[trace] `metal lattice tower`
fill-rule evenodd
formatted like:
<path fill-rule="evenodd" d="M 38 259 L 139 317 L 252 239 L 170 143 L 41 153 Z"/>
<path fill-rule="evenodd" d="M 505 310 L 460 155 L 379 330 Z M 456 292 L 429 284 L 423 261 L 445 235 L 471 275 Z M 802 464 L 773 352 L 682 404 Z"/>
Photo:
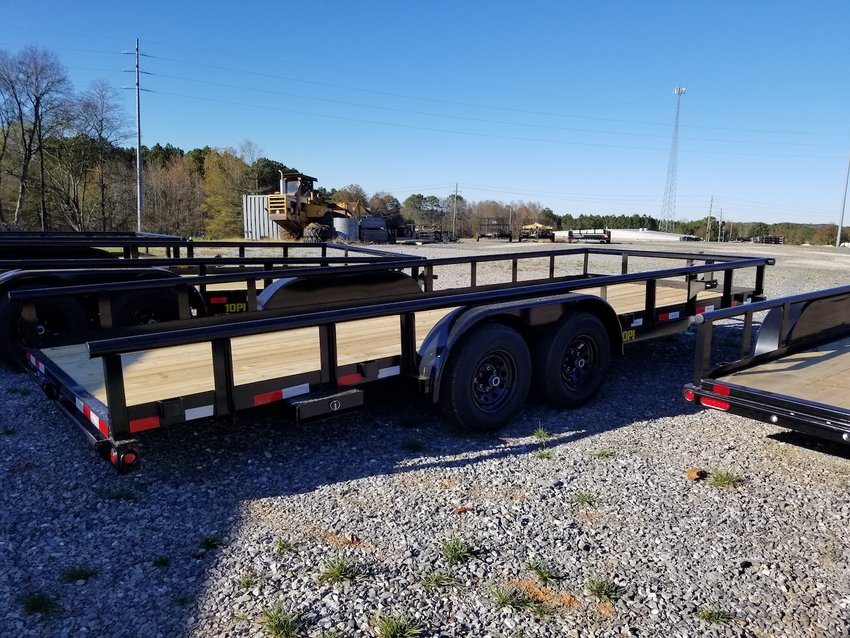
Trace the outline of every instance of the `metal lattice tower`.
<path fill-rule="evenodd" d="M 677 86 L 673 93 L 676 97 L 676 106 L 673 131 L 664 196 L 661 214 L 661 229 L 668 232 L 672 230 L 676 212 L 677 167 L 678 151 L 678 137 L 680 106 L 681 97 L 686 91 L 685 87 Z"/>

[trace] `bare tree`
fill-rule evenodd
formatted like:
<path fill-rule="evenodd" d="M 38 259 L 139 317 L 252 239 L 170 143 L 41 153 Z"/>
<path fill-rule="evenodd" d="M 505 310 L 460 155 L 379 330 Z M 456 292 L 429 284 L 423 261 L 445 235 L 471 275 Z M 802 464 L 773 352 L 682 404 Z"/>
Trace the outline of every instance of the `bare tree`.
<path fill-rule="evenodd" d="M 99 80 L 93 83 L 87 91 L 83 93 L 79 101 L 79 115 L 82 131 L 94 143 L 97 169 L 98 190 L 99 224 L 103 231 L 109 229 L 111 213 L 107 208 L 107 183 L 108 161 L 115 156 L 115 147 L 128 137 L 125 115 L 121 109 L 117 91 L 105 81 Z"/>
<path fill-rule="evenodd" d="M 27 47 L 13 57 L 0 51 L 0 91 L 11 106 L 16 123 L 20 156 L 19 176 L 20 182 L 13 223 L 18 224 L 24 209 L 32 160 L 35 155 L 42 156 L 44 139 L 61 114 L 64 101 L 71 87 L 63 67 L 53 53 L 36 47 Z M 44 177 L 42 160 L 41 180 L 42 188 L 40 219 L 42 229 L 48 228 L 50 224 L 44 198 Z"/>

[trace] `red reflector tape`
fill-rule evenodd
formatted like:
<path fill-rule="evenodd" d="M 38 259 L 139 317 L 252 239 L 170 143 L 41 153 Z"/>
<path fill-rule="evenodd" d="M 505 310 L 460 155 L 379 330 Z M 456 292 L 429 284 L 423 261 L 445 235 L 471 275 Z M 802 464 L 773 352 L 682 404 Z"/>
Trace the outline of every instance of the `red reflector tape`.
<path fill-rule="evenodd" d="M 212 297 L 209 299 L 209 303 L 214 304 L 226 304 L 228 300 L 229 299 L 226 296 L 222 297 Z"/>
<path fill-rule="evenodd" d="M 254 396 L 254 400 L 253 402 L 255 406 L 263 405 L 277 401 L 283 400 L 283 390 L 275 390 L 275 391 L 264 393 L 258 394 Z"/>
<path fill-rule="evenodd" d="M 130 432 L 137 432 L 156 428 L 160 427 L 160 418 L 156 415 L 151 417 L 131 420 L 129 423 L 129 428 Z"/>
<path fill-rule="evenodd" d="M 339 385 L 353 385 L 362 382 L 362 375 L 358 373 L 353 374 L 347 375 L 340 377 L 338 377 L 337 381 Z"/>
<path fill-rule="evenodd" d="M 716 409 L 723 411 L 729 411 L 730 405 L 728 402 L 715 399 L 711 397 L 706 397 L 704 396 L 700 398 L 700 403 L 704 406 Z"/>

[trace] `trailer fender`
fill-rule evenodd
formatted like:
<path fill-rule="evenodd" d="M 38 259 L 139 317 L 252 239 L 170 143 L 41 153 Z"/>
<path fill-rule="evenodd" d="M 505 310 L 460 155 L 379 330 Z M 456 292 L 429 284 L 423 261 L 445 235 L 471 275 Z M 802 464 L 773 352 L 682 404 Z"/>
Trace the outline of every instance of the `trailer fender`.
<path fill-rule="evenodd" d="M 460 338 L 475 326 L 485 322 L 495 322 L 504 324 L 516 330 L 531 344 L 541 330 L 556 323 L 567 314 L 581 312 L 596 316 L 602 323 L 607 331 L 612 352 L 622 353 L 623 343 L 623 332 L 617 314 L 607 301 L 595 296 L 576 293 L 569 293 L 564 295 L 526 300 L 520 300 L 458 309 L 448 315 L 435 325 L 425 339 L 419 351 L 420 357 L 419 376 L 423 389 L 430 394 L 433 402 L 438 402 L 443 372 L 447 362 Z"/>
<path fill-rule="evenodd" d="M 283 278 L 275 281 L 264 289 L 257 297 L 258 309 L 263 310 L 289 309 L 320 306 L 328 304 L 337 304 L 358 300 L 374 300 L 383 297 L 396 297 L 400 295 L 420 295 L 422 291 L 416 280 L 406 273 L 395 271 L 380 271 L 348 274 L 342 273 L 333 277 L 311 277 Z"/>

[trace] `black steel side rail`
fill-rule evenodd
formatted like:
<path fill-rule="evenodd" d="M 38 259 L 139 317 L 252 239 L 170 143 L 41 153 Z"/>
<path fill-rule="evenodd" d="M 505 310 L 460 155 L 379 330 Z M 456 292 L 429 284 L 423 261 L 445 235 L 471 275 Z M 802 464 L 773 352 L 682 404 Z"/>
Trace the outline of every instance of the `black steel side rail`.
<path fill-rule="evenodd" d="M 703 379 L 738 370 L 747 367 L 755 362 L 783 356 L 789 352 L 787 340 L 791 309 L 796 304 L 833 298 L 850 294 L 850 285 L 830 289 L 800 294 L 748 304 L 744 307 L 728 307 L 696 315 L 693 322 L 697 325 L 696 353 L 693 382 L 697 387 Z M 711 358 L 713 330 L 715 322 L 744 315 L 740 356 L 740 360 L 718 367 L 712 366 Z M 778 348 L 772 352 L 757 356 L 753 352 L 753 331 L 754 317 L 756 313 L 769 311 L 776 308 L 781 308 L 781 320 L 778 332 L 779 338 Z"/>
<path fill-rule="evenodd" d="M 657 281 L 677 276 L 686 276 L 719 270 L 718 263 L 698 266 L 685 266 L 680 268 L 616 275 L 594 276 L 590 282 L 586 279 L 532 283 L 520 282 L 513 285 L 497 284 L 484 290 L 468 289 L 427 292 L 403 300 L 366 303 L 361 300 L 327 309 L 296 313 L 284 311 L 263 311 L 259 318 L 245 318 L 245 314 L 216 317 L 216 323 L 205 322 L 203 326 L 193 327 L 184 322 L 183 327 L 165 324 L 161 328 L 155 327 L 144 334 L 123 337 L 98 339 L 87 342 L 91 358 L 104 356 L 249 335 L 310 326 L 316 326 L 396 314 L 402 314 L 448 307 L 507 301 L 568 293 L 589 286 L 604 286 L 638 281 L 647 283 L 647 296 L 654 295 Z M 759 258 L 747 259 L 725 264 L 719 267 L 729 269 L 760 266 L 766 260 Z"/>

